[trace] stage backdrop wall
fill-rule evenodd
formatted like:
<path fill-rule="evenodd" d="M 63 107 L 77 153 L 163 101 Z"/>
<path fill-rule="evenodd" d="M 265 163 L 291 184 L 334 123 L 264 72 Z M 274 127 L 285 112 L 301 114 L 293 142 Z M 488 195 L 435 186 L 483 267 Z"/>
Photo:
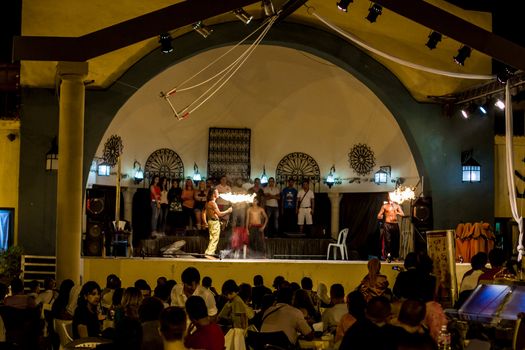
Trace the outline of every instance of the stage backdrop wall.
<path fill-rule="evenodd" d="M 254 146 L 252 157 L 253 174 L 258 175 L 263 164 L 267 164 L 267 171 L 275 171 L 268 165 L 286 153 L 273 144 L 287 138 L 285 131 L 292 133 L 306 132 L 312 143 L 301 150 L 310 154 L 320 162 L 325 177 L 330 164 L 335 164 L 338 172 L 346 170 L 346 155 L 354 140 L 342 140 L 348 133 L 349 126 L 361 125 L 363 133 L 354 141 L 375 142 L 372 135 L 379 126 L 362 127 L 365 120 L 371 123 L 377 118 L 392 124 L 389 114 L 395 119 L 410 150 L 419 175 L 425 175 L 425 195 L 433 197 L 435 228 L 452 228 L 460 221 L 491 221 L 493 214 L 493 142 L 491 118 L 465 120 L 458 117 L 444 117 L 439 106 L 417 103 L 394 75 L 372 58 L 335 35 L 306 26 L 284 22 L 272 29 L 264 43 L 302 50 L 316 56 L 307 55 L 309 60 L 323 59 L 341 68 L 366 86 L 374 94 L 363 94 L 364 89 L 342 93 L 352 77 L 341 80 L 337 75 L 319 76 L 313 71 L 312 86 L 299 87 L 292 81 L 284 79 L 273 84 L 266 82 L 266 76 L 251 70 L 265 70 L 279 64 L 281 72 L 287 70 L 294 76 L 294 65 L 290 62 L 277 62 L 272 59 L 258 67 L 248 65 L 239 71 L 248 74 L 238 84 L 228 89 L 234 97 L 254 94 L 247 78 L 260 77 L 262 86 L 280 91 L 282 100 L 272 108 L 263 95 L 250 106 L 232 101 L 228 108 L 219 104 L 221 93 L 209 103 L 208 109 L 213 103 L 215 115 L 210 115 L 208 125 L 200 125 L 197 112 L 187 121 L 200 130 L 215 126 L 225 118 L 231 122 L 231 126 L 247 126 L 245 121 L 241 124 L 226 112 L 236 110 L 236 115 L 251 120 Z M 58 133 L 58 102 L 53 90 L 32 90 L 23 91 L 23 120 L 22 128 L 19 203 L 20 213 L 19 243 L 31 254 L 54 254 L 55 245 L 56 176 L 45 172 L 42 163 L 52 138 Z M 110 88 L 103 91 L 87 91 L 86 96 L 84 161 L 84 178 L 87 182 L 91 159 L 95 156 L 109 125 L 125 104 L 135 93 L 168 68 L 201 52 L 235 43 L 251 29 L 234 22 L 213 27 L 216 35 L 199 41 L 193 32 L 175 39 L 176 49 L 172 55 L 162 55 L 157 49 L 139 61 Z M 373 107 L 370 114 L 365 113 L 346 120 L 358 106 L 350 106 L 343 101 L 325 111 L 313 107 L 317 118 L 300 115 L 295 112 L 300 103 L 313 99 L 320 103 L 318 97 L 326 94 L 305 95 L 304 90 L 314 91 L 313 86 L 323 89 L 323 80 L 330 83 L 334 80 L 342 86 L 332 93 L 354 101 L 353 94 L 362 94 L 363 101 L 357 99 L 357 105 L 363 103 Z M 482 182 L 477 184 L 462 184 L 461 179 L 460 151 L 473 148 L 475 159 L 483 165 Z M 151 134 L 152 128 L 145 129 L 157 144 L 177 142 L 175 138 L 185 136 L 180 132 L 168 133 L 169 137 L 159 132 L 167 126 L 158 124 L 159 133 Z M 380 156 L 385 156 L 387 147 L 399 140 L 396 132 L 384 135 L 394 138 L 389 142 L 372 145 Z M 188 156 L 191 147 L 184 145 L 177 150 L 189 167 L 198 153 Z M 128 140 L 124 140 L 124 153 L 126 157 L 141 157 Z M 273 128 L 278 136 L 268 140 L 261 140 L 257 132 Z M 197 149 L 206 149 L 205 139 L 188 140 Z M 332 142 L 346 147 L 342 150 L 318 145 Z M 324 130 L 325 139 L 313 138 L 316 129 Z M 175 76 L 163 89 L 171 88 L 179 79 Z M 187 124 L 179 123 L 176 127 L 188 131 Z M 279 144 L 288 150 L 301 151 L 285 144 Z M 289 130 L 282 129 L 281 122 L 288 122 Z M 377 165 L 389 165 L 380 162 L 391 158 L 380 158 Z M 268 145 L 273 153 L 266 152 L 262 147 Z M 328 66 L 330 72 L 337 72 L 337 68 Z M 286 92 L 289 87 L 296 87 L 295 91 Z M 157 102 L 159 110 L 167 107 Z M 147 119 L 155 117 L 143 114 L 142 118 Z M 321 146 L 324 150 L 323 154 L 316 152 Z M 205 164 L 199 164 L 200 169 L 205 169 Z"/>

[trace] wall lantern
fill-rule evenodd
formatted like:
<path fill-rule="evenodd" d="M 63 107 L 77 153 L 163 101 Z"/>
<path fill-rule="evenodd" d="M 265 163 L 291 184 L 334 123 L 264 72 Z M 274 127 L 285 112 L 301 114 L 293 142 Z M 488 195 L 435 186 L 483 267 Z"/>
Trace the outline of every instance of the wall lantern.
<path fill-rule="evenodd" d="M 97 168 L 97 172 L 98 176 L 110 176 L 110 174 L 111 166 L 106 162 L 102 162 L 104 163 L 99 164 Z"/>
<path fill-rule="evenodd" d="M 143 181 L 144 177 L 144 172 L 141 167 L 141 164 L 137 161 L 135 159 L 133 167 L 134 183 L 138 185 L 139 184 Z"/>
<path fill-rule="evenodd" d="M 335 184 L 342 184 L 342 179 L 338 178 L 335 177 L 335 171 L 336 173 L 335 166 L 336 165 L 332 165 L 332 166 L 330 169 L 329 173 L 325 179 L 323 181 L 330 189 Z"/>
<path fill-rule="evenodd" d="M 268 176 L 267 176 L 265 171 L 265 167 L 263 164 L 263 173 L 262 173 L 260 181 L 262 185 L 266 185 L 268 182 Z"/>
<path fill-rule="evenodd" d="M 47 153 L 46 154 L 46 171 L 49 171 L 58 170 L 58 148 L 57 137 L 54 137 L 51 143 L 51 147 Z"/>
<path fill-rule="evenodd" d="M 193 181 L 196 183 L 200 182 L 202 179 L 202 178 L 199 172 L 198 167 L 195 162 L 194 164 L 194 168 Z"/>
<path fill-rule="evenodd" d="M 374 175 L 374 182 L 378 185 L 385 184 L 387 183 L 391 173 L 391 167 L 389 166 L 380 166 L 380 168 Z"/>
<path fill-rule="evenodd" d="M 461 155 L 462 163 L 462 182 L 467 182 L 471 183 L 476 182 L 481 182 L 481 166 L 472 156 L 473 150 L 463 151 Z"/>

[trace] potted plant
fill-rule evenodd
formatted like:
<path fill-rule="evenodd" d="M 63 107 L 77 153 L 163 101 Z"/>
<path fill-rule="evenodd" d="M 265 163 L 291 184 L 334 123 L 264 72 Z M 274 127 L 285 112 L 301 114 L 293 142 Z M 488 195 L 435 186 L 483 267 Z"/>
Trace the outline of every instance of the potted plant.
<path fill-rule="evenodd" d="M 24 250 L 19 246 L 12 246 L 5 250 L 0 250 L 0 282 L 9 285 L 12 279 L 19 276 L 21 272 L 21 256 Z"/>

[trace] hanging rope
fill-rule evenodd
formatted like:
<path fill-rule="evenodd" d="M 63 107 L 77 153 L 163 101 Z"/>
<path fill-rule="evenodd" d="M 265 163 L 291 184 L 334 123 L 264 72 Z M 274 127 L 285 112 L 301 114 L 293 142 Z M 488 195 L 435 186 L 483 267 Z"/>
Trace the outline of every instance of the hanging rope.
<path fill-rule="evenodd" d="M 316 13 L 314 8 L 308 6 L 308 13 L 312 15 L 328 27 L 357 45 L 368 51 L 376 54 L 384 58 L 399 64 L 405 66 L 430 73 L 445 76 L 464 79 L 483 80 L 490 80 L 496 77 L 492 75 L 483 75 L 459 73 L 441 70 L 425 66 L 410 62 L 377 49 L 359 39 L 354 35 L 347 32 L 335 25 L 329 22 L 321 16 Z"/>

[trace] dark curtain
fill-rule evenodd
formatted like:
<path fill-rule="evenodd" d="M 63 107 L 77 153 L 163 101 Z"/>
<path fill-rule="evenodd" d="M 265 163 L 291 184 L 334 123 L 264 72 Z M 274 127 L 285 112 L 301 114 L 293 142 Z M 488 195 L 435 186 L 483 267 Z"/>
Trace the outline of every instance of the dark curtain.
<path fill-rule="evenodd" d="M 149 237 L 151 229 L 151 205 L 150 192 L 149 188 L 138 188 L 133 197 L 132 202 L 132 217 L 133 239 L 133 246 L 136 247 L 139 245 L 140 241 Z"/>
<path fill-rule="evenodd" d="M 366 260 L 369 255 L 380 256 L 381 246 L 380 248 L 379 227 L 377 216 L 384 201 L 388 200 L 388 192 L 379 192 L 377 193 L 347 193 L 343 194 L 340 205 L 340 229 L 349 228 L 349 233 L 347 239 L 347 245 L 350 259 L 361 259 Z"/>
<path fill-rule="evenodd" d="M 315 204 L 313 220 L 314 224 L 313 231 L 310 236 L 317 237 L 330 237 L 331 227 L 331 203 L 327 193 L 315 193 Z"/>

